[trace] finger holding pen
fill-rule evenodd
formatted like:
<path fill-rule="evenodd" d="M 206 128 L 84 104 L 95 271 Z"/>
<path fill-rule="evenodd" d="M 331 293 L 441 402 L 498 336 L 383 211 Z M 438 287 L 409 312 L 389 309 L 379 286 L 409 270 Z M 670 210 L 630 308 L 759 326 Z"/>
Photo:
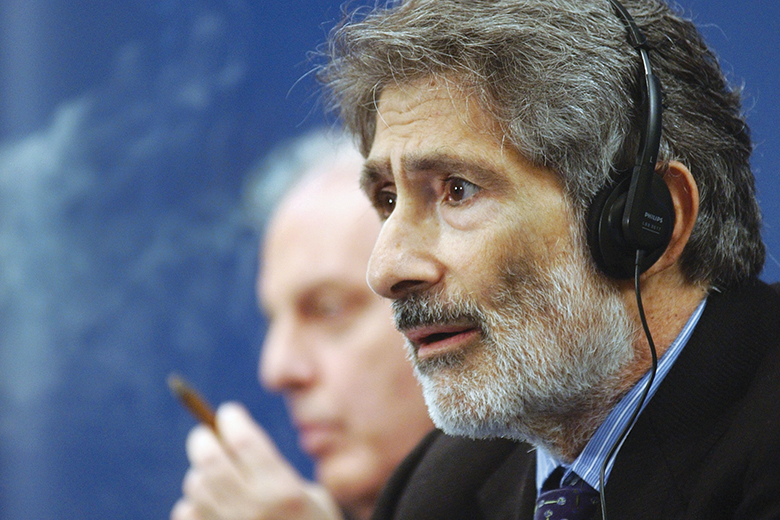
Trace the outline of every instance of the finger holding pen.
<path fill-rule="evenodd" d="M 171 520 L 202 520 L 209 519 L 230 520 L 269 519 L 330 520 L 341 519 L 341 514 L 332 498 L 321 487 L 302 478 L 278 451 L 270 438 L 239 403 L 225 403 L 218 408 L 215 420 L 215 430 L 200 424 L 190 432 L 186 444 L 187 454 L 191 464 L 183 484 L 184 495 L 171 512 Z"/>
<path fill-rule="evenodd" d="M 242 477 L 222 442 L 211 428 L 201 424 L 192 429 L 188 435 L 185 445 L 190 465 L 185 475 L 182 485 L 183 496 L 171 515 L 172 519 L 202 520 L 200 519 L 232 518 L 225 515 L 225 504 L 229 504 L 232 495 L 238 492 L 242 485 Z"/>

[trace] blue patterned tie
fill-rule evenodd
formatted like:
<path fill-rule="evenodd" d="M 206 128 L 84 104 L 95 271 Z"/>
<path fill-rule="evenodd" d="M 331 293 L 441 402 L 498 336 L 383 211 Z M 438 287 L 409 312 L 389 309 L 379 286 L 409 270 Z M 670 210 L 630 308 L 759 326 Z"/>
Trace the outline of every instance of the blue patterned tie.
<path fill-rule="evenodd" d="M 573 473 L 567 485 L 547 490 L 548 486 L 558 486 L 564 469 L 559 467 L 551 474 L 537 499 L 534 520 L 591 520 L 596 513 L 599 505 L 599 493 L 588 484 Z"/>

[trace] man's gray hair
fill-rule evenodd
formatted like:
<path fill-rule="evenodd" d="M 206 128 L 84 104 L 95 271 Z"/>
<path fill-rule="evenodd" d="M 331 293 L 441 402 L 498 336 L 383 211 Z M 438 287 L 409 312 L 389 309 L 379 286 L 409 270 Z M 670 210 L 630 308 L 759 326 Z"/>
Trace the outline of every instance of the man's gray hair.
<path fill-rule="evenodd" d="M 282 142 L 275 147 L 250 170 L 244 190 L 244 206 L 248 219 L 259 232 L 264 232 L 280 202 L 306 177 L 320 167 L 329 167 L 346 154 L 352 153 L 357 156 L 356 147 L 352 139 L 341 130 L 322 127 L 313 129 L 301 135 Z"/>
<path fill-rule="evenodd" d="M 503 139 L 536 165 L 548 167 L 559 173 L 584 227 L 584 213 L 594 195 L 611 181 L 615 171 L 633 166 L 638 140 L 638 79 L 640 60 L 636 51 L 629 45 L 626 30 L 608 0 L 400 0 L 366 14 L 358 13 L 331 33 L 326 64 L 319 70 L 319 77 L 330 90 L 332 106 L 338 110 L 347 129 L 358 137 L 364 156 L 370 149 L 375 131 L 377 102 L 383 89 L 434 76 L 458 85 L 503 127 Z M 741 94 L 728 85 L 716 59 L 695 27 L 660 0 L 627 0 L 623 1 L 652 46 L 650 58 L 663 87 L 663 132 L 659 161 L 664 164 L 677 159 L 692 171 L 700 192 L 700 215 L 680 261 L 687 281 L 723 287 L 738 284 L 761 273 L 765 252 L 760 236 L 760 216 L 749 159 L 752 149 L 749 130 L 741 112 Z"/>

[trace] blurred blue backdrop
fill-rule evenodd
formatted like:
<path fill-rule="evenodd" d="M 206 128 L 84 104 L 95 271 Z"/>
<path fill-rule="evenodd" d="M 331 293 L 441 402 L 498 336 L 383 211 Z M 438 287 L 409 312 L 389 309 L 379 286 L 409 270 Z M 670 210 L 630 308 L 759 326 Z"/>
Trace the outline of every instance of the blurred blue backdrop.
<path fill-rule="evenodd" d="M 164 379 L 172 369 L 183 373 L 214 402 L 237 398 L 247 403 L 295 465 L 309 476 L 311 464 L 298 450 L 279 399 L 264 393 L 256 382 L 256 363 L 264 326 L 253 301 L 257 240 L 240 213 L 241 189 L 249 169 L 275 144 L 325 121 L 307 57 L 340 17 L 340 0 L 123 0 L 0 0 L 0 520 L 166 519 L 187 465 L 182 442 L 193 422 L 168 394 Z M 744 85 L 748 115 L 757 145 L 754 160 L 770 255 L 763 278 L 780 280 L 780 27 L 780 2 L 768 0 L 687 0 L 679 2 L 700 24 L 734 83 Z"/>

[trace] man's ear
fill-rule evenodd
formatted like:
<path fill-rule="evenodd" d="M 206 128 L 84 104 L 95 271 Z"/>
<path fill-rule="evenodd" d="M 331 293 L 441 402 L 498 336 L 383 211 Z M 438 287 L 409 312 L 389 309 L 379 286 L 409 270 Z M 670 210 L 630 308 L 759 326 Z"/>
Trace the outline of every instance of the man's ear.
<path fill-rule="evenodd" d="M 687 244 L 698 215 L 699 205 L 699 194 L 697 185 L 689 169 L 683 164 L 677 161 L 671 161 L 667 166 L 663 178 L 671 194 L 675 215 L 675 223 L 670 242 L 662 256 L 645 274 L 651 276 L 673 266 L 679 259 L 686 244 Z"/>

